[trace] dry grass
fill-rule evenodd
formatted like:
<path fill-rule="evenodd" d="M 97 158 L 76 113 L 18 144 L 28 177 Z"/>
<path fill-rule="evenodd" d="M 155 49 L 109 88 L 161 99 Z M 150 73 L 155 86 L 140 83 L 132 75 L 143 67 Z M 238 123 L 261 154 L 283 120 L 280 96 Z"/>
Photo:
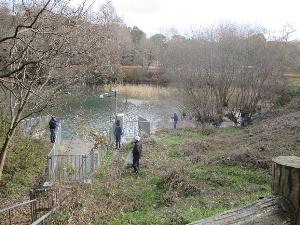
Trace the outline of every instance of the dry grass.
<path fill-rule="evenodd" d="M 72 203 L 65 208 L 71 224 L 109 224 L 113 225 L 134 224 L 153 224 L 157 225 L 184 224 L 234 208 L 239 207 L 271 194 L 271 177 L 268 173 L 271 158 L 280 155 L 299 155 L 300 143 L 299 135 L 300 127 L 300 116 L 296 109 L 282 109 L 264 114 L 245 129 L 233 128 L 216 129 L 205 131 L 193 129 L 160 131 L 157 136 L 142 141 L 144 146 L 140 173 L 136 175 L 132 173 L 132 169 L 124 169 L 124 159 L 132 146 L 124 146 L 122 151 L 112 152 L 106 163 L 99 170 L 91 185 L 79 188 Z"/>
<path fill-rule="evenodd" d="M 283 75 L 288 78 L 288 81 L 290 85 L 295 86 L 300 86 L 300 74 L 298 73 L 288 73 Z"/>
<path fill-rule="evenodd" d="M 289 83 L 293 86 L 300 86 L 300 76 L 299 78 L 295 77 L 289 77 L 288 79 Z"/>
<path fill-rule="evenodd" d="M 121 69 L 124 70 L 129 70 L 140 69 L 144 69 L 141 65 L 138 65 L 134 66 L 121 66 Z M 159 67 L 155 66 L 150 66 L 146 69 L 149 71 L 158 71 L 159 69 Z"/>
<path fill-rule="evenodd" d="M 187 141 L 183 143 L 182 148 L 184 155 L 188 156 L 192 162 L 200 162 L 204 164 L 243 166 L 247 165 L 253 168 L 259 168 L 269 170 L 272 158 L 281 155 L 294 155 L 299 156 L 300 144 L 299 134 L 300 128 L 300 117 L 298 112 L 292 112 L 288 113 L 286 110 L 282 112 L 271 112 L 265 115 L 261 121 L 254 121 L 254 124 L 241 130 L 237 129 L 233 132 L 226 133 L 224 129 L 220 129 L 217 133 L 210 135 L 205 141 Z M 293 106 L 298 105 L 294 101 Z"/>
<path fill-rule="evenodd" d="M 288 73 L 284 74 L 284 76 L 289 77 L 296 77 L 300 78 L 300 74 L 298 73 Z"/>
<path fill-rule="evenodd" d="M 185 224 L 254 201 L 258 198 L 270 195 L 270 176 L 266 175 L 264 171 L 235 166 L 228 166 L 221 163 L 210 165 L 204 162 L 199 158 L 191 163 L 191 157 L 193 153 L 190 148 L 197 147 L 198 157 L 202 154 L 206 155 L 214 146 L 207 142 L 211 136 L 216 137 L 218 132 L 203 132 L 199 130 L 189 129 L 163 132 L 156 137 L 143 141 L 144 147 L 140 173 L 136 175 L 132 173 L 132 169 L 127 170 L 123 167 L 123 159 L 132 146 L 125 146 L 123 151 L 113 152 L 110 164 L 105 168 L 105 176 L 101 175 L 101 168 L 90 187 L 80 187 L 76 193 L 76 198 L 66 208 L 70 224 L 109 224 L 113 225 L 134 224 L 153 224 L 157 225 L 178 224 Z M 229 130 L 223 131 L 229 135 L 234 131 Z"/>
<path fill-rule="evenodd" d="M 151 85 L 144 84 L 138 85 L 131 85 L 127 84 L 129 85 L 119 85 L 117 88 L 118 92 L 122 95 L 126 96 L 129 98 L 135 98 L 147 100 L 161 100 L 159 99 L 170 97 L 174 91 L 173 89 L 169 88 Z M 109 91 L 109 87 L 107 86 L 106 85 L 105 90 Z"/>

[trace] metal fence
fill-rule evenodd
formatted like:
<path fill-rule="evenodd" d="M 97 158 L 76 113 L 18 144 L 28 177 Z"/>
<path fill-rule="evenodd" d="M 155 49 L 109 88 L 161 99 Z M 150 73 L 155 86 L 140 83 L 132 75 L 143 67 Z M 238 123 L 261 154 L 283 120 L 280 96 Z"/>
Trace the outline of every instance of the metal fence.
<path fill-rule="evenodd" d="M 56 156 L 59 155 L 60 151 L 61 139 L 61 123 L 59 123 L 57 128 L 55 132 L 55 142 L 54 142 L 50 151 L 48 155 L 48 178 L 51 180 L 55 178 L 55 172 L 57 168 L 57 164 L 58 165 Z"/>
<path fill-rule="evenodd" d="M 139 117 L 138 120 L 138 126 L 139 134 L 140 136 L 144 136 L 149 137 L 151 132 L 151 128 L 150 123 L 149 121 L 141 117 Z"/>
<path fill-rule="evenodd" d="M 10 225 L 15 224 L 40 224 L 35 221 L 45 222 L 44 221 L 53 211 L 57 198 L 57 193 L 49 189 L 46 188 L 42 189 L 32 189 L 30 192 L 30 199 L 20 203 L 5 208 L 0 210 L 0 224 L 8 224 Z"/>
<path fill-rule="evenodd" d="M 138 121 L 125 121 L 123 125 L 123 136 L 125 140 L 131 139 L 137 135 L 139 134 Z"/>
<path fill-rule="evenodd" d="M 137 121 L 125 121 L 123 127 L 123 136 L 125 140 L 126 141 L 132 139 L 137 135 L 142 136 L 150 136 L 151 129 L 149 121 L 141 117 L 139 117 Z"/>
<path fill-rule="evenodd" d="M 48 123 L 50 119 L 50 116 L 39 116 L 41 117 L 29 118 L 25 119 L 21 121 L 20 127 L 24 134 L 28 133 L 32 131 L 34 130 L 32 129 L 43 129 L 48 126 Z"/>
<path fill-rule="evenodd" d="M 20 224 L 20 221 L 22 221 L 22 224 L 29 224 L 34 221 L 33 216 L 33 212 L 35 208 L 34 205 L 36 204 L 36 200 L 29 200 L 24 202 L 16 204 L 12 206 L 7 207 L 0 210 L 0 214 L 1 224 L 10 224 L 8 225 L 15 224 Z"/>
<path fill-rule="evenodd" d="M 95 149 L 97 150 L 92 150 L 87 154 L 55 154 L 48 158 L 49 177 L 53 180 L 70 181 L 81 181 L 89 179 L 92 174 L 100 164 L 102 158 L 105 153 L 105 149 L 101 150 Z"/>
<path fill-rule="evenodd" d="M 59 123 L 58 127 L 55 133 L 56 135 L 55 141 L 49 154 L 48 155 L 48 176 L 49 180 L 72 181 L 83 181 L 89 179 L 90 175 L 94 172 L 99 165 L 103 154 L 105 153 L 105 149 L 95 149 L 91 150 L 88 154 L 62 154 L 60 150 L 61 140 L 61 123 Z"/>

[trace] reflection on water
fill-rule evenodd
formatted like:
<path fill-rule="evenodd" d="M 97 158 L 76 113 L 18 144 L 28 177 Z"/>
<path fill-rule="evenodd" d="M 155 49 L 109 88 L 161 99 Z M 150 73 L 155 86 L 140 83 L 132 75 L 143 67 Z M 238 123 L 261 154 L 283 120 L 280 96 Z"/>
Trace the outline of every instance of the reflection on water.
<path fill-rule="evenodd" d="M 100 92 L 98 93 L 74 93 L 64 96 L 62 106 L 56 113 L 63 122 L 62 125 L 62 133 L 63 139 L 73 139 L 77 137 L 77 133 L 79 128 L 75 126 L 74 121 L 75 116 L 79 115 L 85 119 L 87 127 L 92 130 L 101 130 L 107 133 L 113 121 L 115 113 L 115 98 L 113 97 L 100 98 Z M 176 102 L 172 100 L 150 101 L 145 101 L 137 99 L 127 99 L 127 102 L 124 97 L 118 95 L 117 100 L 117 113 L 125 113 L 125 121 L 133 120 L 137 120 L 138 116 L 140 116 L 150 121 L 152 130 L 164 127 L 171 127 L 171 117 L 173 113 L 178 111 Z"/>

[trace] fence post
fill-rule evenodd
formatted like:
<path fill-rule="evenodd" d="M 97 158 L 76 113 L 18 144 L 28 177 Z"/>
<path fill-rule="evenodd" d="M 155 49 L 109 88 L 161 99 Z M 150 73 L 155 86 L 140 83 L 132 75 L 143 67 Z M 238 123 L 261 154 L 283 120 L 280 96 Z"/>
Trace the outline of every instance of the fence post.
<path fill-rule="evenodd" d="M 31 205 L 31 219 L 33 223 L 37 218 L 36 205 L 36 201 L 34 201 L 30 203 Z M 36 197 L 35 193 L 33 189 L 31 189 L 29 193 L 30 199 L 31 200 L 37 199 L 36 198 Z"/>
<path fill-rule="evenodd" d="M 8 211 L 9 217 L 9 224 L 11 225 L 12 224 L 11 215 L 11 210 Z"/>
<path fill-rule="evenodd" d="M 81 155 L 81 166 L 80 164 L 81 168 L 81 174 L 79 178 L 79 179 L 84 176 L 84 171 L 83 164 L 84 162 L 83 155 Z"/>
<path fill-rule="evenodd" d="M 48 156 L 48 178 L 51 179 L 52 177 L 51 175 L 52 171 L 52 156 Z"/>
<path fill-rule="evenodd" d="M 83 155 L 84 161 L 84 178 L 88 177 L 87 176 L 87 155 Z"/>
<path fill-rule="evenodd" d="M 91 172 L 94 171 L 94 149 L 92 149 L 91 152 Z"/>

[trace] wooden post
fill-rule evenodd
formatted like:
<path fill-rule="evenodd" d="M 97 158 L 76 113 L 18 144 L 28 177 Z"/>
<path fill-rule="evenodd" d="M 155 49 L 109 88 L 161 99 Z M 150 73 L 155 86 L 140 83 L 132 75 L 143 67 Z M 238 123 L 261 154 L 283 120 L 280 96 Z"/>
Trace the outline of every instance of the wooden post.
<path fill-rule="evenodd" d="M 292 156 L 280 156 L 273 159 L 272 170 L 273 181 L 272 182 L 272 191 L 273 195 L 282 196 L 290 200 L 293 205 L 295 209 L 296 225 L 300 225 L 300 213 L 299 209 L 300 205 L 300 157 Z"/>

